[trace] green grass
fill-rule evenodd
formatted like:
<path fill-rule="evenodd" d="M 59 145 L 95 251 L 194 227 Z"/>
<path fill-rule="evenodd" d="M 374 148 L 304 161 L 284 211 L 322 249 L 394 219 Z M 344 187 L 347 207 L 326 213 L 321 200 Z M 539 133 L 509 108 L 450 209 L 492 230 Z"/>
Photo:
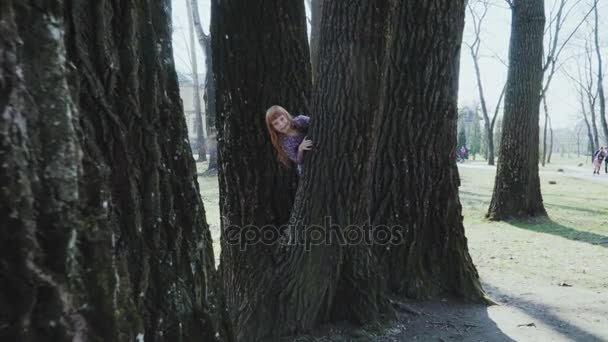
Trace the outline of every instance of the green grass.
<path fill-rule="evenodd" d="M 526 310 L 538 320 L 543 319 L 545 311 L 560 319 L 544 322 L 562 330 L 562 321 L 592 331 L 605 323 L 597 318 L 605 316 L 605 299 L 608 292 L 608 187 L 608 175 L 592 176 L 590 164 L 583 159 L 569 159 L 556 157 L 554 162 L 541 169 L 541 184 L 544 201 L 549 217 L 545 219 L 503 222 L 491 222 L 483 218 L 489 205 L 493 188 L 495 169 L 485 166 L 483 161 L 469 162 L 459 169 L 461 179 L 460 196 L 469 251 L 478 271 L 484 287 L 492 297 L 503 305 L 513 305 L 517 308 L 504 310 Z M 219 242 L 220 230 L 219 193 L 217 177 L 200 176 L 206 168 L 206 163 L 198 163 L 199 176 L 198 181 L 214 243 L 216 263 L 219 259 L 220 246 Z M 513 326 L 523 322 L 506 320 L 500 327 L 513 330 Z M 355 336 L 346 334 L 344 340 L 354 340 Z M 324 337 L 313 341 L 337 340 Z M 534 340 L 550 340 L 543 337 Z M 559 284 L 570 284 L 567 288 Z M 577 167 L 582 162 L 585 166 Z M 554 186 L 548 181 L 555 181 Z M 364 333 L 372 333 L 363 329 Z"/>
<path fill-rule="evenodd" d="M 577 169 L 578 159 L 560 160 L 555 164 L 548 164 L 545 168 L 541 168 L 541 188 L 544 204 L 550 219 L 537 219 L 529 221 L 512 221 L 508 223 L 512 226 L 537 232 L 558 235 L 568 239 L 584 241 L 589 243 L 602 244 L 608 240 L 608 183 L 590 179 L 575 178 L 591 168 L 588 167 Z M 495 174 L 495 169 L 461 167 L 459 171 L 461 178 L 460 196 L 466 224 L 491 224 L 485 221 L 484 216 L 488 208 L 492 193 Z M 482 166 L 484 162 L 473 162 L 468 165 Z M 559 168 L 563 168 L 565 172 L 554 172 Z M 604 177 L 608 179 L 608 175 L 601 175 L 596 178 Z M 553 180 L 558 184 L 548 184 Z"/>
<path fill-rule="evenodd" d="M 549 215 L 549 219 L 538 219 L 527 221 L 489 222 L 484 217 L 489 205 L 493 188 L 495 169 L 485 167 L 484 161 L 474 161 L 466 163 L 477 168 L 461 167 L 459 171 L 461 178 L 460 197 L 463 208 L 464 222 L 470 249 L 476 263 L 482 267 L 502 267 L 500 262 L 508 262 L 515 254 L 520 258 L 527 257 L 542 261 L 547 258 L 553 262 L 563 256 L 562 250 L 567 249 L 578 256 L 598 259 L 597 250 L 584 247 L 591 246 L 602 249 L 608 261 L 608 194 L 608 182 L 598 182 L 597 178 L 582 179 L 574 177 L 581 174 L 591 174 L 591 168 L 588 162 L 582 167 L 576 166 L 585 159 L 566 159 L 554 158 L 555 162 L 541 169 L 541 184 L 545 207 Z M 220 231 L 219 195 L 217 177 L 199 176 L 207 167 L 206 163 L 198 163 L 199 175 L 198 180 L 208 222 L 214 243 L 216 261 L 219 260 L 220 244 L 219 245 Z M 538 262 L 516 272 L 531 273 L 538 272 L 538 267 L 553 267 L 553 264 L 543 264 Z M 566 241 L 586 244 L 584 246 L 567 244 Z M 548 182 L 553 180 L 558 184 L 552 185 Z M 608 179 L 608 175 L 603 174 L 599 176 Z M 564 172 L 555 172 L 562 167 Z"/>
<path fill-rule="evenodd" d="M 565 280 L 576 283 L 577 288 L 605 292 L 608 287 L 608 236 L 608 175 L 593 176 L 591 166 L 587 163 L 582 167 L 578 167 L 579 159 L 557 159 L 555 163 L 549 164 L 541 169 L 541 190 L 548 218 L 499 222 L 490 222 L 484 218 L 491 198 L 496 168 L 485 167 L 485 162 L 468 162 L 469 167 L 459 167 L 461 180 L 460 197 L 463 208 L 465 230 L 471 255 L 485 283 L 516 291 L 559 283 Z M 563 168 L 565 172 L 556 172 L 558 168 Z M 548 184 L 553 180 L 557 184 Z"/>

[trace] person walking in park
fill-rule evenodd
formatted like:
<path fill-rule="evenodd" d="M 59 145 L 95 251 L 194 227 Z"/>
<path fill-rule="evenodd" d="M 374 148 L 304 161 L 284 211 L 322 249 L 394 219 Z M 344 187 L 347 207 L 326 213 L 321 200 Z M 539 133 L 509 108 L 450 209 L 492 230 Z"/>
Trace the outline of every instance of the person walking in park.
<path fill-rule="evenodd" d="M 605 147 L 600 147 L 600 149 L 594 153 L 593 158 L 594 172 L 592 173 L 596 174 L 600 174 L 601 167 L 602 163 L 606 157 L 607 152 Z"/>
<path fill-rule="evenodd" d="M 302 175 L 302 167 L 304 152 L 312 149 L 312 140 L 306 139 L 306 135 L 310 122 L 310 118 L 305 115 L 299 115 L 294 117 L 285 109 L 278 105 L 274 105 L 267 110 L 266 115 L 266 123 L 272 144 L 277 152 L 277 157 L 280 163 L 289 168 L 293 164 L 297 165 L 298 175 Z"/>

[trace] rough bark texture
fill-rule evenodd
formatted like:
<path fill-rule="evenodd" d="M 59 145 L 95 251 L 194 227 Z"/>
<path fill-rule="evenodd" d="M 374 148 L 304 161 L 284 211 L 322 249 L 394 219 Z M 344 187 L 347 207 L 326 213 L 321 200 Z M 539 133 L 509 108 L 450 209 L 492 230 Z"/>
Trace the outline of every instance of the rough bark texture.
<path fill-rule="evenodd" d="M 404 243 L 390 248 L 377 248 L 377 254 L 389 279 L 389 286 L 394 292 L 417 298 L 426 298 L 443 294 L 452 294 L 476 301 L 484 298 L 476 270 L 468 253 L 458 194 L 459 177 L 454 156 L 456 143 L 458 77 L 460 48 L 464 25 L 465 1 L 443 0 L 430 3 L 400 1 L 392 18 L 384 85 L 380 94 L 381 102 L 375 123 L 372 158 L 368 165 L 371 176 L 367 185 L 369 195 L 368 212 L 373 226 L 385 225 L 398 228 L 404 236 Z"/>
<path fill-rule="evenodd" d="M 238 246 L 227 242 L 226 229 L 237 226 L 242 234 L 246 230 L 272 233 L 273 229 L 287 224 L 296 190 L 296 177 L 295 168 L 288 169 L 278 164 L 265 124 L 264 113 L 271 105 L 280 104 L 292 113 L 309 113 L 307 105 L 311 87 L 309 54 L 303 1 L 265 0 L 261 1 L 241 0 L 212 0 L 211 38 L 217 90 L 217 115 L 220 204 L 223 231 L 222 236 L 221 273 L 226 292 L 228 310 L 239 340 L 255 341 L 271 334 L 277 321 L 283 318 L 274 307 L 280 303 L 279 293 L 272 293 L 269 289 L 283 274 L 277 271 L 279 261 L 274 253 L 276 246 L 259 243 L 248 246 L 243 252 Z"/>
<path fill-rule="evenodd" d="M 321 22 L 323 10 L 323 6 L 324 0 L 311 0 L 310 4 L 311 18 L 310 52 L 312 71 L 313 82 L 316 82 L 318 69 L 319 59 L 319 47 L 321 28 Z"/>
<path fill-rule="evenodd" d="M 498 166 L 493 194 L 487 217 L 493 220 L 539 216 L 547 215 L 542 200 L 538 171 L 539 149 L 539 111 L 543 73 L 542 68 L 543 34 L 545 20 L 543 0 L 513 0 L 512 5 L 512 23 L 509 56 L 509 67 L 500 151 L 500 162 Z"/>
<path fill-rule="evenodd" d="M 222 303 L 214 270 L 211 240 L 198 190 L 194 163 L 189 150 L 185 122 L 179 99 L 177 79 L 173 66 L 169 1 L 144 1 L 134 4 L 124 2 L 28 1 L 9 1 L 0 4 L 0 113 L 0 152 L 3 162 L 0 172 L 0 218 L 3 223 L 0 233 L 0 339 L 10 341 L 132 341 L 142 337 L 147 341 L 231 340 L 230 331 L 223 318 Z"/>
<path fill-rule="evenodd" d="M 281 310 L 290 315 L 284 324 L 294 330 L 308 329 L 319 321 L 330 319 L 347 319 L 361 323 L 377 321 L 392 313 L 385 296 L 383 276 L 369 245 L 360 242 L 347 244 L 337 242 L 336 235 L 355 234 L 356 229 L 349 229 L 349 225 L 362 225 L 366 220 L 362 206 L 366 190 L 362 187 L 367 175 L 365 165 L 369 155 L 373 122 L 376 112 L 384 57 L 389 0 L 357 0 L 346 2 L 324 2 L 321 32 L 318 76 L 315 86 L 313 111 L 316 115 L 311 130 L 315 148 L 304 166 L 305 171 L 292 214 L 292 220 L 311 232 L 316 227 L 322 227 L 323 234 L 334 237 L 333 241 L 316 246 L 308 253 L 297 247 L 290 251 L 291 258 L 299 261 L 297 272 L 290 273 L 284 284 L 296 284 L 286 290 L 288 302 Z"/>

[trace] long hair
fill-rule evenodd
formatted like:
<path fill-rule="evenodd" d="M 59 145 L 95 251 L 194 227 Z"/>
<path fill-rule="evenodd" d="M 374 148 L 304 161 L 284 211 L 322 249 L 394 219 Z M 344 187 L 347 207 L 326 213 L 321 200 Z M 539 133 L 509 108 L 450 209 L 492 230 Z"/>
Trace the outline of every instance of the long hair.
<path fill-rule="evenodd" d="M 280 163 L 287 167 L 291 166 L 290 160 L 288 156 L 284 150 L 281 141 L 281 137 L 277 131 L 274 128 L 272 124 L 273 121 L 280 116 L 285 116 L 293 126 L 293 118 L 286 109 L 278 105 L 274 105 L 267 110 L 265 119 L 267 128 L 271 138 L 271 142 L 277 152 L 277 158 Z"/>

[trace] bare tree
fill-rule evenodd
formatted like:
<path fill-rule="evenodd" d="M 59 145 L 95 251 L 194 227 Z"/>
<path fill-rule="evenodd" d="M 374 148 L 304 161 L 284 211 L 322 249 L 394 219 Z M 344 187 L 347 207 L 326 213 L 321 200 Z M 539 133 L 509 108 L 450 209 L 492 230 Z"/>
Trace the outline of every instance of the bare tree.
<path fill-rule="evenodd" d="M 189 29 L 189 38 L 190 42 L 189 46 L 191 58 L 191 65 L 193 88 L 193 102 L 195 118 L 195 126 L 197 138 L 197 145 L 198 161 L 206 161 L 206 140 L 207 136 L 206 127 L 206 120 L 204 119 L 204 115 L 201 110 L 200 101 L 200 85 L 198 77 L 197 58 L 196 50 L 192 7 L 190 0 L 185 0 L 187 9 Z"/>
<path fill-rule="evenodd" d="M 563 41 L 560 41 L 560 35 L 564 26 L 574 9 L 578 7 L 582 0 L 571 1 L 569 0 L 557 0 L 550 12 L 549 22 L 545 30 L 545 35 L 548 39 L 549 46 L 545 58 L 543 69 L 544 84 L 540 95 L 542 99 L 544 113 L 545 115 L 543 135 L 543 149 L 541 161 L 543 167 L 547 161 L 547 131 L 550 124 L 549 111 L 546 99 L 550 84 L 556 72 L 561 67 L 557 63 L 560 56 L 569 42 L 586 20 L 591 13 L 591 10 L 587 12 L 583 18 L 578 23 L 566 37 Z"/>
<path fill-rule="evenodd" d="M 213 71 L 213 60 L 211 44 L 211 35 L 204 32 L 200 18 L 198 2 L 197 0 L 189 0 L 192 11 L 192 16 L 196 34 L 200 45 L 204 53 L 205 57 L 206 73 L 204 85 L 205 89 L 204 94 L 205 111 L 206 115 L 206 132 L 211 127 L 215 127 L 216 123 L 216 83 Z M 209 171 L 217 169 L 217 145 L 215 139 L 216 134 L 211 134 L 209 140 L 208 149 L 210 156 L 208 168 Z"/>
<path fill-rule="evenodd" d="M 585 50 L 583 66 L 578 63 L 577 70 L 577 76 L 574 76 L 564 69 L 564 73 L 571 81 L 575 89 L 579 96 L 579 102 L 583 119 L 587 129 L 591 154 L 599 147 L 599 136 L 596 121 L 596 106 L 598 94 L 595 84 L 595 78 L 593 74 L 593 58 L 589 44 L 589 40 L 585 40 Z"/>
<path fill-rule="evenodd" d="M 599 41 L 599 18 L 598 11 L 597 7 L 599 0 L 595 0 L 592 6 L 592 8 L 594 15 L 594 42 L 596 55 L 597 69 L 596 75 L 597 77 L 597 87 L 599 102 L 599 111 L 600 120 L 602 127 L 605 141 L 608 143 L 608 125 L 606 119 L 606 108 L 604 91 L 603 82 L 603 64 Z"/>
<path fill-rule="evenodd" d="M 501 103 L 505 93 L 506 83 L 501 92 L 491 120 L 489 116 L 481 78 L 481 72 L 479 62 L 480 57 L 479 52 L 481 44 L 481 38 L 482 24 L 489 7 L 489 0 L 479 0 L 475 2 L 469 2 L 468 7 L 469 13 L 473 20 L 473 24 L 475 37 L 472 43 L 466 43 L 469 48 L 472 59 L 474 64 L 482 114 L 484 121 L 484 125 L 487 148 L 487 155 L 488 165 L 494 165 L 495 155 L 493 137 L 494 127 Z M 481 4 L 482 8 L 481 13 L 477 13 L 476 4 Z"/>

